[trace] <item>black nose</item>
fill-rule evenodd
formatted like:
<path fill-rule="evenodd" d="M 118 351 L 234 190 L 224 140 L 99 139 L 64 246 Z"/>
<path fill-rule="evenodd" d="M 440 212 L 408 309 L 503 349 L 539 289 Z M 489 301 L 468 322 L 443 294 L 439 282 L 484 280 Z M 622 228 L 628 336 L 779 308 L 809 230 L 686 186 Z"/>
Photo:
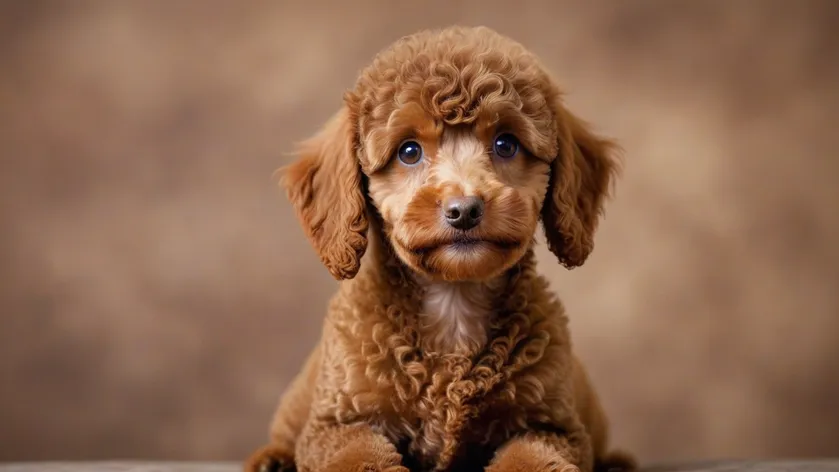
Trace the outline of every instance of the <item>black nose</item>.
<path fill-rule="evenodd" d="M 453 227 L 460 230 L 468 230 L 478 225 L 483 215 L 484 209 L 484 203 L 481 198 L 473 196 L 467 197 L 452 197 L 447 199 L 443 204 L 443 212 L 448 223 Z"/>

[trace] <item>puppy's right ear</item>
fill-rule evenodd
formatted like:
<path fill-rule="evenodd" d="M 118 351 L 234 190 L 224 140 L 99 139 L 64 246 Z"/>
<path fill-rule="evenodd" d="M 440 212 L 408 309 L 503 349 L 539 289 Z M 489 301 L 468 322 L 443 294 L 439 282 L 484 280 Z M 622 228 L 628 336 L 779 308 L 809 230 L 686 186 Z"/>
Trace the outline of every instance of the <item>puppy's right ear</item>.
<path fill-rule="evenodd" d="M 366 201 L 362 187 L 362 173 L 355 152 L 355 135 L 348 110 L 346 106 L 333 116 L 317 134 L 300 144 L 298 151 L 298 160 L 281 170 L 281 182 L 306 234 L 321 260 L 335 279 L 340 280 L 353 278 L 359 270 L 361 258 L 366 250 L 368 222 L 366 211 Z"/>

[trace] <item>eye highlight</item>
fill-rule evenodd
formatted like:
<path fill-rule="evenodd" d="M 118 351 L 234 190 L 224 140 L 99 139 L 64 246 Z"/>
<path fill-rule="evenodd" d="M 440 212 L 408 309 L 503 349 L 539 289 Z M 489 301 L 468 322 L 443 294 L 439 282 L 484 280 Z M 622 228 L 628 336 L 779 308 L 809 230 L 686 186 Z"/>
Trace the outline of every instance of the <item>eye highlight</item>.
<path fill-rule="evenodd" d="M 409 140 L 402 143 L 397 150 L 397 157 L 404 165 L 411 166 L 418 164 L 423 158 L 423 151 L 421 145 L 415 141 Z"/>
<path fill-rule="evenodd" d="M 518 140 L 511 133 L 501 133 L 493 140 L 492 153 L 496 156 L 503 159 L 510 159 L 514 157 L 518 154 L 520 146 Z"/>

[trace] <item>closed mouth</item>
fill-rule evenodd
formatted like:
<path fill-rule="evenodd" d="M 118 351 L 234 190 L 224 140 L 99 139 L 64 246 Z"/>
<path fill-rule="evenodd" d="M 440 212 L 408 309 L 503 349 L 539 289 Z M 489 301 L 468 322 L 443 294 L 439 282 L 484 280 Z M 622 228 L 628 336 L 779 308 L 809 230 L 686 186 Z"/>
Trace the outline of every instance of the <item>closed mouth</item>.
<path fill-rule="evenodd" d="M 456 247 L 461 246 L 467 247 L 471 246 L 485 242 L 485 241 L 481 239 L 463 235 L 462 236 L 458 235 L 448 244 Z"/>
<path fill-rule="evenodd" d="M 410 249 L 414 254 L 421 255 L 443 247 L 449 247 L 455 249 L 471 249 L 483 245 L 491 245 L 504 250 L 513 249 L 520 246 L 521 242 L 508 240 L 499 240 L 479 238 L 463 235 L 459 235 L 447 241 L 440 241 L 435 244 L 414 249 Z"/>

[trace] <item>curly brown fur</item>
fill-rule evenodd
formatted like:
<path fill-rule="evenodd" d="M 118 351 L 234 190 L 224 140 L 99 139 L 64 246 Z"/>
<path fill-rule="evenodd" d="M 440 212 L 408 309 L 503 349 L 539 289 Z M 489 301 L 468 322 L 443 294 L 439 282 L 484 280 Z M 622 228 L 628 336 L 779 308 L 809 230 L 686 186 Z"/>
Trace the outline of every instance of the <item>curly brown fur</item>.
<path fill-rule="evenodd" d="M 452 470 L 587 472 L 635 467 L 632 456 L 608 450 L 606 416 L 580 362 L 572 353 L 565 309 L 536 270 L 533 252 L 535 230 L 541 220 L 550 249 L 567 268 L 582 265 L 593 248 L 593 238 L 607 192 L 617 168 L 616 148 L 564 108 L 558 88 L 534 56 L 519 44 L 488 29 L 455 27 L 406 36 L 378 55 L 345 97 L 344 105 L 321 132 L 302 146 L 300 158 L 283 172 L 285 188 L 309 239 L 333 277 L 343 281 L 329 305 L 320 341 L 282 399 L 273 419 L 270 444 L 252 454 L 245 470 L 298 470 L 302 472 Z M 456 225 L 456 212 L 443 216 L 444 209 L 466 196 L 484 202 L 470 227 Z M 400 158 L 399 148 L 408 139 L 423 150 L 416 163 Z M 493 145 L 506 134 L 520 143 L 514 154 Z"/>

